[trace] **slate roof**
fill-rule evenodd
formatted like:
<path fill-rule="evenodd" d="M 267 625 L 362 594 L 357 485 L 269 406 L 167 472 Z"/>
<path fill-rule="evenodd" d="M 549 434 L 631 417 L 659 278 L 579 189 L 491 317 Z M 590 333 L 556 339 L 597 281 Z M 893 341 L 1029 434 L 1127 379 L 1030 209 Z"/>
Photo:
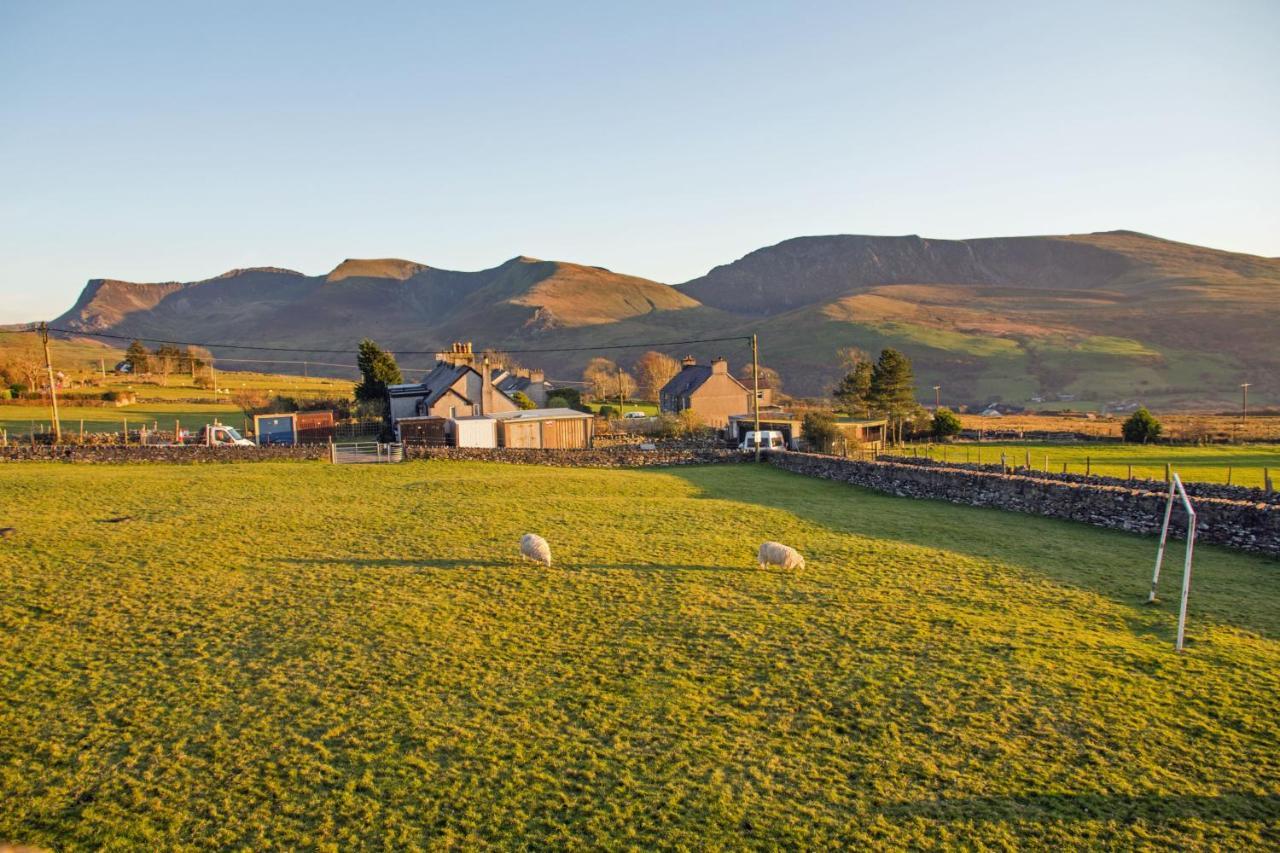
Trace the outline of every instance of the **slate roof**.
<path fill-rule="evenodd" d="M 686 366 L 662 388 L 660 394 L 684 397 L 694 393 L 712 374 L 712 368 L 707 365 Z"/>

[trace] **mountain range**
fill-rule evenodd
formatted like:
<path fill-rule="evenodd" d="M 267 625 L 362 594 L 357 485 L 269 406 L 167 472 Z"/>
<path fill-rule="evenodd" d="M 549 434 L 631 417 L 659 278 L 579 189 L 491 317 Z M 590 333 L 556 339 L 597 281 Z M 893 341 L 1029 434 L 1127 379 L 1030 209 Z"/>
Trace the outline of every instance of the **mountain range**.
<path fill-rule="evenodd" d="M 1098 401 L 1133 399 L 1169 405 L 1206 405 L 1235 400 L 1243 380 L 1274 397 L 1280 385 L 1280 261 L 1173 242 L 1135 232 L 1115 231 L 1080 235 L 944 240 L 907 236 L 816 236 L 785 240 L 674 286 L 584 265 L 519 256 L 486 271 L 458 272 L 398 259 L 346 260 L 321 277 L 275 267 L 238 269 L 204 281 L 143 284 L 107 279 L 90 280 L 74 306 L 52 324 L 60 328 L 141 337 L 299 349 L 297 354 L 272 355 L 212 347 L 217 357 L 269 357 L 339 364 L 354 360 L 325 350 L 351 350 L 365 336 L 399 353 L 427 353 L 458 339 L 512 352 L 525 365 L 545 367 L 552 378 L 577 379 L 586 360 L 601 354 L 627 364 L 647 348 L 592 351 L 608 345 L 759 335 L 762 362 L 780 372 L 787 392 L 809 395 L 824 393 L 841 374 L 840 351 L 855 348 L 871 355 L 890 345 L 911 355 L 922 390 L 939 383 L 944 402 L 1024 401 L 1033 397 Z M 745 341 L 667 346 L 672 355 L 727 356 L 735 370 L 750 359 Z M 410 375 L 430 365 L 430 355 L 401 355 Z"/>

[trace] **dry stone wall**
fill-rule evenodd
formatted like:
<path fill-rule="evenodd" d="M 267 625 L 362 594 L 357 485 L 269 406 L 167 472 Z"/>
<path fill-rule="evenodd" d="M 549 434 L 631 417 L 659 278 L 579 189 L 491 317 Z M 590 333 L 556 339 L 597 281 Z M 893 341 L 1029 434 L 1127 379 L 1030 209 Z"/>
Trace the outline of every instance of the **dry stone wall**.
<path fill-rule="evenodd" d="M 1075 478 L 1031 473 L 1014 473 L 902 461 L 866 462 L 813 454 L 776 452 L 769 454 L 768 464 L 799 474 L 843 482 L 899 496 L 932 499 L 1054 517 L 1143 534 L 1159 533 L 1167 497 L 1162 483 L 1134 484 L 1126 481 L 1094 482 L 1105 478 Z M 1197 540 L 1280 557 L 1280 505 L 1262 500 L 1246 500 L 1230 497 L 1199 496 L 1193 499 L 1197 515 Z M 1174 519 L 1183 519 L 1180 508 Z M 1174 534 L 1181 536 L 1181 530 L 1175 527 Z M 1245 490 L 1262 495 L 1261 490 Z"/>

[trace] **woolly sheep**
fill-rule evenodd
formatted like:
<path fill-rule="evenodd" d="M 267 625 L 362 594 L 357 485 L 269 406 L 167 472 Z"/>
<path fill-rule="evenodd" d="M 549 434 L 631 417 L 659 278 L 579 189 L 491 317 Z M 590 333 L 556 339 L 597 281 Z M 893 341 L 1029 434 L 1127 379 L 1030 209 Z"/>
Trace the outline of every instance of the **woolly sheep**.
<path fill-rule="evenodd" d="M 758 558 L 759 567 L 763 570 L 768 565 L 777 565 L 789 570 L 803 569 L 805 565 L 804 559 L 795 549 L 777 542 L 767 541 L 759 547 Z"/>
<path fill-rule="evenodd" d="M 546 540 L 535 534 L 527 533 L 520 539 L 520 553 L 525 557 L 550 567 L 552 563 L 551 550 Z"/>

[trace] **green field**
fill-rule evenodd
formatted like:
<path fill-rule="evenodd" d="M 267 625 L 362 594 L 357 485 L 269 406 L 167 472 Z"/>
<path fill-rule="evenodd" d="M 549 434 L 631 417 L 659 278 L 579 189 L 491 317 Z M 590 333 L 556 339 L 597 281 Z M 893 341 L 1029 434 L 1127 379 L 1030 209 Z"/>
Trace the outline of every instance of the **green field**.
<path fill-rule="evenodd" d="M 1061 473 L 1065 464 L 1069 473 L 1084 474 L 1087 468 L 1093 474 L 1123 478 L 1129 476 L 1132 465 L 1132 477 L 1164 480 L 1166 463 L 1187 482 L 1226 483 L 1230 473 L 1230 483 L 1261 488 L 1264 483 L 1264 469 L 1270 469 L 1273 484 L 1280 484 L 1280 444 L 1186 446 L 1103 443 L 1056 444 L 1025 442 L 983 442 L 920 446 L 906 451 L 908 456 L 915 452 L 941 461 L 999 464 L 1003 453 L 1009 465 L 1024 466 L 1029 452 L 1031 467 Z"/>
<path fill-rule="evenodd" d="M 77 435 L 83 419 L 85 432 L 120 432 L 125 418 L 131 431 L 143 426 L 172 431 L 175 419 L 186 429 L 194 430 L 216 421 L 239 427 L 245 425 L 245 411 L 230 400 L 239 391 L 254 391 L 264 397 L 283 396 L 306 399 L 329 398 L 350 398 L 354 383 L 340 379 L 245 372 L 222 372 L 218 374 L 219 402 L 210 402 L 216 397 L 212 390 L 193 387 L 190 376 L 174 375 L 163 385 L 133 380 L 129 377 L 109 374 L 106 381 L 94 386 L 70 388 L 60 396 L 59 409 L 64 435 Z M 46 432 L 52 422 L 51 410 L 47 400 L 0 404 L 0 427 L 13 439 L 28 435 L 33 431 Z M 100 398 L 105 391 L 132 392 L 141 402 L 123 407 L 82 405 L 85 397 Z"/>
<path fill-rule="evenodd" d="M 748 847 L 1255 848 L 1276 844 L 1280 831 L 1280 563 L 1209 547 L 1198 549 L 1187 653 L 1173 652 L 1175 578 L 1158 607 L 1142 604 L 1155 546 L 1151 539 L 1034 517 L 895 498 L 761 467 L 732 465 L 648 471 L 577 470 L 420 461 L 382 467 L 299 463 L 156 466 L 0 464 L 0 525 L 18 528 L 0 550 L 0 837 L 62 849 L 574 847 L 718 849 Z M 809 559 L 800 572 L 756 569 L 753 549 L 765 537 L 796 545 Z M 551 570 L 516 560 L 515 540 L 529 528 L 547 536 L 559 559 Z"/>

